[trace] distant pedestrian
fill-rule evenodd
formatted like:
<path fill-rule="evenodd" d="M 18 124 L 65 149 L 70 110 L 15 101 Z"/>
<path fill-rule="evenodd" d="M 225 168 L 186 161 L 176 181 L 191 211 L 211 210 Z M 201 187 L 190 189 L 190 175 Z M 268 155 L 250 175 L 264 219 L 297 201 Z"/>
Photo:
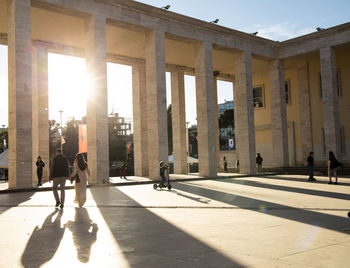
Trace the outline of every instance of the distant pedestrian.
<path fill-rule="evenodd" d="M 227 161 L 225 156 L 224 155 L 223 160 L 224 172 L 227 172 L 228 171 L 227 166 Z"/>
<path fill-rule="evenodd" d="M 307 160 L 308 165 L 309 169 L 309 176 L 308 181 L 315 181 L 317 180 L 313 177 L 314 169 L 314 161 L 313 152 L 310 152 L 308 157 Z"/>
<path fill-rule="evenodd" d="M 343 164 L 337 161 L 333 152 L 334 151 L 329 151 L 328 169 L 328 174 L 329 180 L 328 184 L 332 184 L 331 174 L 333 173 L 335 180 L 334 184 L 338 184 L 337 168 L 342 166 Z"/>
<path fill-rule="evenodd" d="M 83 154 L 82 153 L 78 153 L 75 158 L 73 171 L 70 178 L 75 178 L 73 177 L 80 178 L 75 180 L 75 198 L 74 202 L 80 206 L 78 207 L 81 207 L 85 204 L 86 200 L 86 193 L 88 176 L 90 176 L 90 171 L 88 167 L 88 165 Z M 75 176 L 78 175 L 78 177 Z M 72 183 L 72 179 L 71 180 Z"/>
<path fill-rule="evenodd" d="M 166 169 L 168 173 L 169 171 L 168 169 L 169 167 L 163 164 L 165 163 L 162 161 L 160 161 L 160 175 L 161 179 L 160 184 L 160 188 L 165 187 L 165 185 L 164 184 L 166 179 L 165 175 L 165 171 Z"/>
<path fill-rule="evenodd" d="M 62 153 L 61 149 L 59 148 L 57 149 L 56 150 L 56 156 L 53 158 L 50 171 L 50 181 L 54 180 L 53 181 L 53 192 L 56 202 L 56 207 L 60 206 L 62 208 L 64 207 L 65 195 L 65 186 L 66 180 L 70 178 L 69 169 L 69 164 L 67 159 Z M 59 186 L 60 186 L 61 194 L 61 199 L 59 199 L 59 196 L 57 191 L 58 187 Z"/>
<path fill-rule="evenodd" d="M 45 167 L 45 163 L 44 162 L 39 155 L 37 158 L 36 164 L 37 168 L 37 174 L 38 182 L 37 186 L 42 186 L 42 180 L 43 168 Z"/>
<path fill-rule="evenodd" d="M 240 166 L 239 159 L 237 159 L 235 165 L 237 172 L 240 172 Z"/>
<path fill-rule="evenodd" d="M 126 162 L 124 162 L 122 166 L 120 168 L 120 176 L 121 180 L 122 178 L 126 179 L 126 176 L 128 167 L 128 163 Z"/>
<path fill-rule="evenodd" d="M 257 153 L 256 161 L 257 167 L 257 173 L 261 173 L 262 171 L 262 165 L 263 159 L 260 154 L 261 153 Z"/>

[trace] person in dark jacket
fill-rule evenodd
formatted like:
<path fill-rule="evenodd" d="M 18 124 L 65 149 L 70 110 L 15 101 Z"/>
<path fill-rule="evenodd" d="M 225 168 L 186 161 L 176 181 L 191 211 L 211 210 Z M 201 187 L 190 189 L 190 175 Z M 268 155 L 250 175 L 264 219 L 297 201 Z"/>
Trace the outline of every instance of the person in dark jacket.
<path fill-rule="evenodd" d="M 62 153 L 61 149 L 57 148 L 59 149 L 56 149 L 56 156 L 53 158 L 50 171 L 50 181 L 54 180 L 53 181 L 53 192 L 56 202 L 56 207 L 60 206 L 62 208 L 64 207 L 65 195 L 65 184 L 67 179 L 70 179 L 69 164 L 67 159 Z M 61 201 L 59 198 L 58 191 L 57 193 L 58 186 L 60 186 L 61 194 Z"/>
<path fill-rule="evenodd" d="M 308 157 L 307 160 L 308 165 L 309 169 L 309 177 L 308 181 L 315 181 L 317 180 L 313 177 L 314 167 L 314 161 L 313 152 L 310 152 Z"/>
<path fill-rule="evenodd" d="M 43 168 L 45 167 L 45 163 L 44 162 L 39 155 L 37 158 L 36 164 L 37 168 L 37 172 L 38 182 L 37 186 L 42 186 L 41 180 L 42 181 Z"/>
<path fill-rule="evenodd" d="M 339 162 L 337 160 L 333 152 L 334 151 L 329 151 L 328 169 L 328 172 L 329 180 L 328 184 L 332 184 L 331 174 L 333 173 L 335 180 L 334 184 L 338 184 L 337 168 L 343 165 Z"/>
<path fill-rule="evenodd" d="M 227 160 L 225 156 L 223 158 L 224 172 L 227 172 L 228 171 L 227 166 Z"/>
<path fill-rule="evenodd" d="M 262 165 L 263 159 L 260 154 L 261 153 L 257 153 L 256 159 L 257 169 L 257 173 L 261 173 L 262 171 Z"/>
<path fill-rule="evenodd" d="M 120 176 L 121 180 L 122 178 L 126 179 L 126 176 L 128 167 L 128 163 L 126 162 L 124 162 L 122 166 L 120 168 Z"/>

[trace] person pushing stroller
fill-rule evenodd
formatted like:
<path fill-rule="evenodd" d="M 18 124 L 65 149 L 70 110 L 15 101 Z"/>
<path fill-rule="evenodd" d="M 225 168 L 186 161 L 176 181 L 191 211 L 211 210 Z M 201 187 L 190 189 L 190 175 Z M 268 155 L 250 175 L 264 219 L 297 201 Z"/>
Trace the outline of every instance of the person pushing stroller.
<path fill-rule="evenodd" d="M 166 165 L 165 166 L 163 161 L 160 161 L 159 166 L 160 164 L 160 175 L 161 179 L 159 185 L 155 184 L 153 185 L 154 189 L 157 189 L 158 186 L 161 190 L 162 187 L 166 187 L 170 190 L 171 188 L 169 176 L 169 166 Z M 167 170 L 167 178 L 165 175 L 165 170 Z M 165 184 L 165 182 L 167 179 L 167 184 Z"/>

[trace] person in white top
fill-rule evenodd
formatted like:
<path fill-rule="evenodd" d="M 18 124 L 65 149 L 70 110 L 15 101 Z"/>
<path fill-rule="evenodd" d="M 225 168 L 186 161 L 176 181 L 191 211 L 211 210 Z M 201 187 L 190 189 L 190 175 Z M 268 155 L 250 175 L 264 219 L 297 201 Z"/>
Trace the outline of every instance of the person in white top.
<path fill-rule="evenodd" d="M 74 176 L 75 177 L 75 180 L 75 198 L 74 202 L 80 206 L 78 207 L 81 207 L 85 204 L 86 200 L 86 191 L 88 178 L 90 175 L 90 171 L 88 167 L 88 165 L 83 154 L 79 152 L 76 156 L 74 163 L 74 167 L 73 172 L 71 175 L 71 182 L 73 182 Z M 79 176 L 77 177 L 76 178 L 75 176 L 77 175 Z"/>

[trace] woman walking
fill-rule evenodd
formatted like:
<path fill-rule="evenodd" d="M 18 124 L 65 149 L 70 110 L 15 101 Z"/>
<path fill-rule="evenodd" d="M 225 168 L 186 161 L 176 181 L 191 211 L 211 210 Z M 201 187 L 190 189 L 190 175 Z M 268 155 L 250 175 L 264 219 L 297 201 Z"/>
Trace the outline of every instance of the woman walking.
<path fill-rule="evenodd" d="M 38 182 L 37 186 L 42 186 L 41 180 L 42 181 L 43 168 L 45 167 L 45 164 L 39 155 L 37 158 L 36 164 L 37 168 L 37 172 Z"/>
<path fill-rule="evenodd" d="M 77 174 L 79 179 L 75 179 L 75 198 L 74 202 L 80 206 L 78 207 L 81 207 L 85 204 L 86 200 L 86 196 L 87 180 L 89 175 L 90 177 L 90 171 L 87 164 L 83 154 L 79 152 L 76 156 L 74 163 L 74 167 L 72 175 L 71 174 L 72 180 Z"/>
<path fill-rule="evenodd" d="M 332 184 L 331 174 L 333 173 L 335 180 L 334 184 L 338 184 L 337 169 L 340 166 L 342 166 L 342 164 L 338 162 L 334 155 L 333 151 L 329 151 L 328 169 L 328 174 L 329 180 L 328 184 Z"/>

